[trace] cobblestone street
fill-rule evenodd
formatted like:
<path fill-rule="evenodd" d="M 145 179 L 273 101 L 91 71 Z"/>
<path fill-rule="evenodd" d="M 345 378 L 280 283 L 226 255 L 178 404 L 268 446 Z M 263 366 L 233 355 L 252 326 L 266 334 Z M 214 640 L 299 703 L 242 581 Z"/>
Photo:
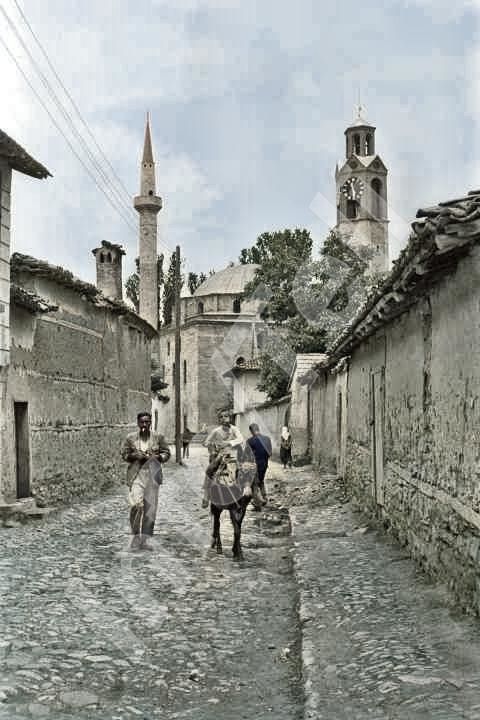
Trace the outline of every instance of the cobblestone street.
<path fill-rule="evenodd" d="M 206 452 L 196 447 L 186 469 L 171 462 L 166 466 L 154 543 L 156 552 L 132 554 L 125 551 L 129 542 L 126 499 L 123 492 L 86 504 L 79 504 L 41 522 L 1 530 L 3 547 L 0 568 L 2 636 L 0 642 L 1 673 L 0 690 L 0 719 L 21 720 L 31 718 L 115 720 L 192 718 L 196 720 L 227 720 L 235 718 L 270 718 L 294 720 L 301 717 L 300 672 L 296 604 L 287 520 L 261 528 L 257 513 L 247 511 L 244 537 L 245 563 L 235 564 L 231 556 L 232 528 L 227 514 L 222 521 L 223 557 L 208 548 L 210 521 L 208 511 L 199 509 Z"/>
<path fill-rule="evenodd" d="M 125 497 L 120 493 L 73 507 L 39 522 L 2 529 L 3 551 L 0 566 L 2 636 L 0 642 L 0 720 L 26 720 L 45 717 L 54 720 L 146 720 L 163 719 L 225 720 L 274 718 L 280 720 L 480 720 L 480 621 L 451 612 L 443 588 L 431 584 L 400 547 L 382 532 L 366 525 L 345 503 L 332 477 L 320 476 L 307 467 L 284 471 L 274 462 L 266 479 L 272 500 L 267 513 L 246 512 L 243 540 L 246 561 L 237 565 L 231 558 L 232 525 L 226 516 L 222 525 L 224 556 L 218 556 L 209 548 L 210 516 L 200 507 L 202 472 L 207 455 L 195 446 L 187 468 L 166 465 L 153 553 L 127 553 L 129 538 Z"/>
<path fill-rule="evenodd" d="M 308 469 L 297 469 L 291 479 L 289 500 L 295 551 L 295 571 L 300 594 L 300 609 L 306 720 L 480 720 L 480 621 L 449 610 L 449 599 L 443 587 L 431 583 L 403 549 L 381 530 L 368 525 L 344 503 L 332 477 L 322 477 Z"/>

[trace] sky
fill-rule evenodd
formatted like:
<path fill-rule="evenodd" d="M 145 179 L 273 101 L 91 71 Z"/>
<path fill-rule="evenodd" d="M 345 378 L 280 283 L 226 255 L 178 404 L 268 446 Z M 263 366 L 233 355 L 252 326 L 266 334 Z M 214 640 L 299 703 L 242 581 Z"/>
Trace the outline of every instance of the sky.
<path fill-rule="evenodd" d="M 179 243 L 188 270 L 199 272 L 223 268 L 263 232 L 288 227 L 308 227 L 318 249 L 335 220 L 335 164 L 344 160 L 344 131 L 354 118 L 359 95 L 367 117 L 376 127 L 376 150 L 388 167 L 390 259 L 394 259 L 405 244 L 417 209 L 459 196 L 480 186 L 480 87 L 479 0 L 364 0 L 279 2 L 275 0 L 103 0 L 0 0 L 0 74 L 3 97 L 0 106 L 0 127 L 52 172 L 53 177 L 40 181 L 15 173 L 12 200 L 12 249 L 65 267 L 84 280 L 95 281 L 94 249 L 103 240 L 122 244 L 126 250 L 124 276 L 133 270 L 138 240 L 138 217 L 133 209 L 133 198 L 139 191 L 139 174 L 146 114 L 150 112 L 158 192 L 165 204 L 159 216 L 159 250 L 168 253 Z M 82 117 L 73 108 L 23 19 L 26 18 Z M 70 128 L 71 117 L 83 142 Z M 34 59 L 31 63 L 20 36 Z"/>

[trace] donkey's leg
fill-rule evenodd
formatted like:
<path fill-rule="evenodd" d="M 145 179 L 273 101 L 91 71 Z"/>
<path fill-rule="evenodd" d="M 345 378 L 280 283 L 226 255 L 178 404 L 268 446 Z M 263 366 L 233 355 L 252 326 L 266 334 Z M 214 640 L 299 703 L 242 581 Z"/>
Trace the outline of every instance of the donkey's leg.
<path fill-rule="evenodd" d="M 242 523 L 250 498 L 242 498 L 240 507 L 230 508 L 230 516 L 234 532 L 234 541 L 232 549 L 234 560 L 239 561 L 245 560 L 244 558 L 241 546 L 241 529 Z"/>
<path fill-rule="evenodd" d="M 213 533 L 212 537 L 211 548 L 216 548 L 217 554 L 222 554 L 223 550 L 221 541 L 220 530 L 220 517 L 222 509 L 215 506 L 216 505 L 211 504 L 211 510 L 213 517 Z"/>

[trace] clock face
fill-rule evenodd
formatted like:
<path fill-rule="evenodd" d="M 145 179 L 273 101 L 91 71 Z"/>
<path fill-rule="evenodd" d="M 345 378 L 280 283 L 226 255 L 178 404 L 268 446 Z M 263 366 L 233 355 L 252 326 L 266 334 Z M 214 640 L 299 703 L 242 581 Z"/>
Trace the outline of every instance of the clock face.
<path fill-rule="evenodd" d="M 359 201 L 363 193 L 365 187 L 363 181 L 356 177 L 351 177 L 343 184 L 341 188 L 341 192 L 345 195 L 348 200 L 354 200 Z"/>

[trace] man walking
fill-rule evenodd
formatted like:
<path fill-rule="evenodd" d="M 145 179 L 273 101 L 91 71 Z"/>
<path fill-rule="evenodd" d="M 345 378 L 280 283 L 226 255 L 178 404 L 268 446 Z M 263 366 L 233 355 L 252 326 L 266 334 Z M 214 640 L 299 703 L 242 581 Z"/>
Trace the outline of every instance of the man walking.
<path fill-rule="evenodd" d="M 253 505 L 256 510 L 260 510 L 262 506 L 267 504 L 267 496 L 264 479 L 268 467 L 268 463 L 272 453 L 272 445 L 269 437 L 261 434 L 258 424 L 252 423 L 249 427 L 252 436 L 247 441 L 251 448 L 255 457 L 257 467 L 258 481 L 254 486 L 253 491 Z"/>
<path fill-rule="evenodd" d="M 137 415 L 138 430 L 128 435 L 125 441 L 122 452 L 122 459 L 129 463 L 127 470 L 127 483 L 129 487 L 130 520 L 132 535 L 131 550 L 152 550 L 153 548 L 146 542 L 147 538 L 153 536 L 154 527 L 158 504 L 158 490 L 163 481 L 163 476 L 161 463 L 167 462 L 170 457 L 170 450 L 163 437 L 150 431 L 151 425 L 151 413 L 143 412 Z"/>
<path fill-rule="evenodd" d="M 189 458 L 189 445 L 193 437 L 194 437 L 194 433 L 187 427 L 185 427 L 181 440 L 182 440 L 182 459 Z"/>

